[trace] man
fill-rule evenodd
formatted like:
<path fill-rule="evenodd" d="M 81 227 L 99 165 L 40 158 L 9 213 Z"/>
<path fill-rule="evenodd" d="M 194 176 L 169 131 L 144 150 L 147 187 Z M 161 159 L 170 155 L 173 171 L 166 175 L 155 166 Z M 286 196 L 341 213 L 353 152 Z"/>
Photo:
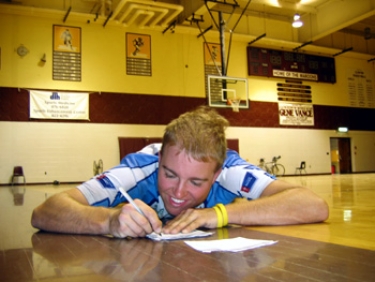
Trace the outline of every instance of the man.
<path fill-rule="evenodd" d="M 112 235 L 116 237 L 142 237 L 154 231 L 168 233 L 189 232 L 199 227 L 214 228 L 228 224 L 251 225 L 282 225 L 321 222 L 328 218 L 328 207 L 325 201 L 306 188 L 278 180 L 257 167 L 248 163 L 239 157 L 237 153 L 226 148 L 225 130 L 229 122 L 209 107 L 201 107 L 195 110 L 181 115 L 166 127 L 160 152 L 158 146 L 154 145 L 146 148 L 142 151 L 126 156 L 119 165 L 70 190 L 52 196 L 34 210 L 32 217 L 32 225 L 42 230 L 67 233 Z M 119 186 L 127 191 L 142 211 L 143 215 L 127 202 L 119 191 Z"/>

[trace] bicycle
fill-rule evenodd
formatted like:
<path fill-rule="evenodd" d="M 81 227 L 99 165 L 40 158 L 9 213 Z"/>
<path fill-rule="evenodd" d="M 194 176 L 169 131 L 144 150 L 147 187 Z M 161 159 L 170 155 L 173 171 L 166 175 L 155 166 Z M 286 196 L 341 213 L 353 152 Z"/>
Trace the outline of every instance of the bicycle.
<path fill-rule="evenodd" d="M 272 174 L 276 176 L 284 176 L 285 172 L 285 167 L 281 164 L 277 163 L 277 161 L 282 157 L 280 156 L 274 156 L 271 162 L 265 162 L 264 158 L 261 158 L 258 167 L 259 167 L 264 170 L 268 173 Z"/>

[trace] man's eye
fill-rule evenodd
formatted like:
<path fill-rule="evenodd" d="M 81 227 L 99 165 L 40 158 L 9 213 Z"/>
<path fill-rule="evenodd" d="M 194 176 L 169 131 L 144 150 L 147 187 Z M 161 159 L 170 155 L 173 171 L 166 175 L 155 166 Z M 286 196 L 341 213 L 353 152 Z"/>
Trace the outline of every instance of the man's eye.
<path fill-rule="evenodd" d="M 175 178 L 175 175 L 169 173 L 165 173 L 166 178 Z"/>
<path fill-rule="evenodd" d="M 201 181 L 193 181 L 195 180 L 191 181 L 191 182 L 194 186 L 199 187 L 203 184 L 202 183 Z"/>

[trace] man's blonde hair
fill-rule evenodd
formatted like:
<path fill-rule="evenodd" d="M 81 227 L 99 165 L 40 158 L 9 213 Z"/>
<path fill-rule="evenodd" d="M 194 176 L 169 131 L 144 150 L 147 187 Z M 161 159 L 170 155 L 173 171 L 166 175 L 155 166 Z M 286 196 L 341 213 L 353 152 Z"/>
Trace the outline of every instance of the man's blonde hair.
<path fill-rule="evenodd" d="M 176 145 L 182 151 L 184 151 L 193 158 L 198 161 L 206 162 L 211 161 L 217 162 L 216 170 L 220 169 L 226 157 L 227 144 L 226 140 L 225 131 L 229 125 L 228 121 L 214 110 L 206 106 L 201 106 L 194 110 L 180 115 L 177 119 L 172 120 L 167 126 L 164 133 L 161 154 L 163 154 L 163 149 L 169 145 L 173 146 Z"/>

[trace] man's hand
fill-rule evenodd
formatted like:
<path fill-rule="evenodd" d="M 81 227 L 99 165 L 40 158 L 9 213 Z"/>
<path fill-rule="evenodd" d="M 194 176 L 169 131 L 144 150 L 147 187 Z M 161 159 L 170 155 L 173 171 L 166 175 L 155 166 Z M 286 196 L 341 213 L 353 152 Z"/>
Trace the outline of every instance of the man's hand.
<path fill-rule="evenodd" d="M 130 237 L 143 237 L 153 232 L 154 231 L 158 233 L 161 233 L 162 223 L 154 210 L 143 202 L 136 199 L 135 201 L 139 207 L 143 212 L 145 216 L 139 213 L 132 205 L 128 204 L 123 205 L 121 208 L 114 210 L 110 217 L 109 222 L 109 230 L 110 234 L 114 236 L 119 238 Z"/>
<path fill-rule="evenodd" d="M 163 228 L 162 232 L 167 234 L 188 233 L 200 227 L 211 228 L 217 228 L 217 218 L 215 210 L 213 208 L 197 209 L 192 209 L 190 208 L 182 212 L 175 218 L 167 223 Z"/>
<path fill-rule="evenodd" d="M 135 200 L 145 215 L 144 217 L 129 204 L 126 204 L 119 208 L 94 207 L 89 205 L 86 199 L 83 195 L 77 188 L 74 188 L 63 192 L 53 195 L 33 211 L 31 222 L 34 227 L 42 230 L 63 233 L 80 234 L 111 235 L 122 238 L 127 236 L 134 237 L 142 237 L 154 231 L 160 234 L 162 227 L 162 223 L 153 209 L 140 200 Z"/>

